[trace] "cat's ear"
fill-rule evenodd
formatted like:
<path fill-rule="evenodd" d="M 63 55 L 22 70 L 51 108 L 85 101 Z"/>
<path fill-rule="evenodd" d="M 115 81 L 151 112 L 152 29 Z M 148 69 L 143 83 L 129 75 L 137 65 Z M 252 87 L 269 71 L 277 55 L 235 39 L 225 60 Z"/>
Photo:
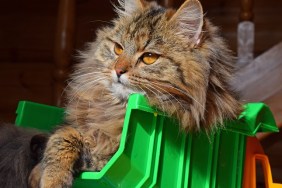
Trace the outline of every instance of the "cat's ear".
<path fill-rule="evenodd" d="M 192 42 L 196 44 L 197 43 L 199 38 L 202 31 L 203 23 L 203 10 L 201 4 L 198 0 L 186 0 L 182 5 L 171 18 L 170 21 L 171 22 L 175 24 L 177 24 L 177 33 L 189 38 Z"/>
<path fill-rule="evenodd" d="M 131 14 L 138 10 L 143 9 L 145 2 L 142 0 L 118 0 L 119 6 L 115 7 L 116 8 L 116 12 L 117 12 L 119 16 L 128 16 L 133 15 Z"/>
<path fill-rule="evenodd" d="M 43 134 L 38 134 L 33 136 L 30 141 L 30 151 L 31 157 L 33 160 L 38 162 L 43 157 L 43 153 L 45 149 L 47 141 L 48 141 L 48 136 L 49 135 L 41 133 Z"/>

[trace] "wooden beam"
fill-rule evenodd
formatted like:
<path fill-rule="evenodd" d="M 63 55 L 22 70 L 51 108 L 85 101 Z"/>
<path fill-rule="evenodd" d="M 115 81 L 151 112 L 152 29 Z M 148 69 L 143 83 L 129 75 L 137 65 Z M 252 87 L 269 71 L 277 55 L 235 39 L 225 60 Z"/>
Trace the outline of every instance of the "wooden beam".
<path fill-rule="evenodd" d="M 166 7 L 173 7 L 174 3 L 174 0 L 161 0 L 161 4 Z"/>
<path fill-rule="evenodd" d="M 253 7 L 254 5 L 253 0 L 241 0 L 240 15 L 239 17 L 240 21 L 253 21 L 254 15 L 253 11 Z"/>
<path fill-rule="evenodd" d="M 55 47 L 54 56 L 55 64 L 54 77 L 55 81 L 54 88 L 54 97 L 55 105 L 60 106 L 62 102 L 62 93 L 65 86 L 65 82 L 67 78 L 69 73 L 69 69 L 71 62 L 71 56 L 73 52 L 74 41 L 75 21 L 75 10 L 76 0 L 60 0 L 59 5 L 57 25 L 57 29 L 55 39 Z"/>
<path fill-rule="evenodd" d="M 282 83 L 281 85 L 282 75 L 282 41 L 280 43 L 273 47 L 250 63 L 245 67 L 240 70 L 236 76 L 234 83 L 235 88 L 241 91 L 242 99 L 248 102 L 257 101 L 263 101 L 269 98 L 282 89 Z"/>
<path fill-rule="evenodd" d="M 237 40 L 238 64 L 241 67 L 245 66 L 253 60 L 254 42 L 255 29 L 253 21 L 253 0 L 241 0 L 241 5 L 239 18 L 240 22 L 238 25 L 237 32 L 238 33 Z"/>

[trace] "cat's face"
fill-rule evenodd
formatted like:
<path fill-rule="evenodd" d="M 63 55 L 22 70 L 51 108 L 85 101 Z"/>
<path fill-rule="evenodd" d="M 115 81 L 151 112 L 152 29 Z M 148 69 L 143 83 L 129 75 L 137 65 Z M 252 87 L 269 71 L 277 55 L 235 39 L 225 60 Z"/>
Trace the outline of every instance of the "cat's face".
<path fill-rule="evenodd" d="M 204 80 L 199 80 L 197 75 L 197 80 L 193 81 L 195 72 L 201 75 L 199 76 L 204 78 L 207 70 L 206 64 L 199 66 L 197 61 L 193 56 L 191 49 L 194 44 L 188 38 L 184 39 L 182 34 L 176 34 L 177 28 L 171 20 L 174 13 L 172 10 L 167 10 L 154 4 L 148 4 L 146 8 L 137 8 L 131 17 L 120 16 L 120 18 L 116 20 L 113 28 L 102 30 L 99 34 L 102 36 L 94 54 L 98 61 L 93 61 L 100 70 L 107 72 L 108 79 L 103 80 L 109 89 L 119 98 L 127 99 L 130 94 L 137 92 L 145 94 L 151 98 L 157 98 L 161 101 L 180 97 L 184 99 L 191 100 L 186 93 L 188 88 L 189 82 L 200 82 L 201 85 L 206 84 Z M 187 66 L 190 72 L 184 72 Z M 190 77 L 187 81 L 183 78 L 186 76 Z"/>
<path fill-rule="evenodd" d="M 221 65 L 213 67 L 211 64 L 212 59 L 220 57 L 219 53 L 225 46 L 220 39 L 214 39 L 214 44 L 209 40 L 205 41 L 205 39 L 211 37 L 212 34 L 202 30 L 205 26 L 213 32 L 214 27 L 208 28 L 209 22 L 204 22 L 202 8 L 199 2 L 195 0 L 186 1 L 177 11 L 162 8 L 155 3 L 148 3 L 141 0 L 125 0 L 120 2 L 121 6 L 124 10 L 118 9 L 119 18 L 113 21 L 113 27 L 106 27 L 98 32 L 96 41 L 90 45 L 89 50 L 83 55 L 85 60 L 79 67 L 76 72 L 78 76 L 75 77 L 76 82 L 86 83 L 90 87 L 94 87 L 98 84 L 105 86 L 117 99 L 125 101 L 131 93 L 141 93 L 147 96 L 152 104 L 157 106 L 170 114 L 180 113 L 190 124 L 196 124 L 199 126 L 200 122 L 205 119 L 207 108 L 207 103 L 210 103 L 208 97 L 215 98 L 213 95 L 208 93 L 209 87 L 215 88 L 229 89 L 224 88 L 230 75 L 230 66 Z M 226 59 L 231 57 L 228 50 L 224 49 L 222 53 Z M 219 75 L 213 76 L 212 71 L 217 71 Z M 211 84 L 211 79 L 213 79 L 214 84 Z M 219 80 L 222 76 L 223 82 Z M 215 106 L 211 105 L 211 109 Z M 187 114 L 185 118 L 183 114 Z"/>
<path fill-rule="evenodd" d="M 168 94 L 162 87 L 164 85 L 176 85 L 173 83 L 180 79 L 179 66 L 175 64 L 175 55 L 172 48 L 169 44 L 173 44 L 173 41 L 162 32 L 165 26 L 163 24 L 167 22 L 167 19 L 163 9 L 156 9 L 153 17 L 150 11 L 145 12 L 138 17 L 131 20 L 121 19 L 118 24 L 113 30 L 113 34 L 108 34 L 103 42 L 104 47 L 97 51 L 97 53 L 106 53 L 109 55 L 103 60 L 105 63 L 105 68 L 111 70 L 111 79 L 109 82 L 109 87 L 117 97 L 127 98 L 130 93 L 139 92 L 146 94 L 152 97 L 166 98 Z"/>

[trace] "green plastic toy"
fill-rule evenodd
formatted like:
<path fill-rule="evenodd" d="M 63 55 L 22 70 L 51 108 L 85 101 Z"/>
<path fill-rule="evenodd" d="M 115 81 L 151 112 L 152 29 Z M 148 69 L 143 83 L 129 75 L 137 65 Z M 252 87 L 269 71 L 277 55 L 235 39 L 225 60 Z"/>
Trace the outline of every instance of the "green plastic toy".
<path fill-rule="evenodd" d="M 179 130 L 176 120 L 172 119 L 155 109 L 149 106 L 145 97 L 138 94 L 132 94 L 129 99 L 120 145 L 118 150 L 104 168 L 99 172 L 83 172 L 76 178 L 73 187 L 78 188 L 98 188 L 121 187 L 127 188 L 138 187 L 150 188 L 150 187 L 173 188 L 180 188 L 184 187 L 193 188 L 238 188 L 242 186 L 242 181 L 246 141 L 246 136 L 253 136 L 259 131 L 266 131 L 277 132 L 278 130 L 271 112 L 267 106 L 261 103 L 249 104 L 245 105 L 245 110 L 236 121 L 226 122 L 225 129 L 207 137 L 206 133 L 185 134 Z M 59 108 L 22 101 L 18 105 L 16 124 L 20 126 L 37 128 L 44 130 L 51 130 L 53 126 L 57 125 L 63 122 L 64 110 Z"/>

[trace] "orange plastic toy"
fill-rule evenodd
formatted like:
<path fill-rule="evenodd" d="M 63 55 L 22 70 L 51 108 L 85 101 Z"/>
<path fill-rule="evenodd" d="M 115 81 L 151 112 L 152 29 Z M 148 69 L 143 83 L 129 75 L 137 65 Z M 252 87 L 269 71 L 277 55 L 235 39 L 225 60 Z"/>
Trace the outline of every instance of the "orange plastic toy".
<path fill-rule="evenodd" d="M 268 188 L 282 188 L 282 184 L 274 183 L 273 182 L 271 170 L 268 158 L 264 153 L 262 146 L 260 144 L 259 140 L 255 137 L 249 137 L 248 136 L 247 141 L 244 171 L 243 184 L 243 188 L 256 188 L 256 162 L 259 161 L 261 162 L 263 168 L 265 183 L 265 187 Z"/>

